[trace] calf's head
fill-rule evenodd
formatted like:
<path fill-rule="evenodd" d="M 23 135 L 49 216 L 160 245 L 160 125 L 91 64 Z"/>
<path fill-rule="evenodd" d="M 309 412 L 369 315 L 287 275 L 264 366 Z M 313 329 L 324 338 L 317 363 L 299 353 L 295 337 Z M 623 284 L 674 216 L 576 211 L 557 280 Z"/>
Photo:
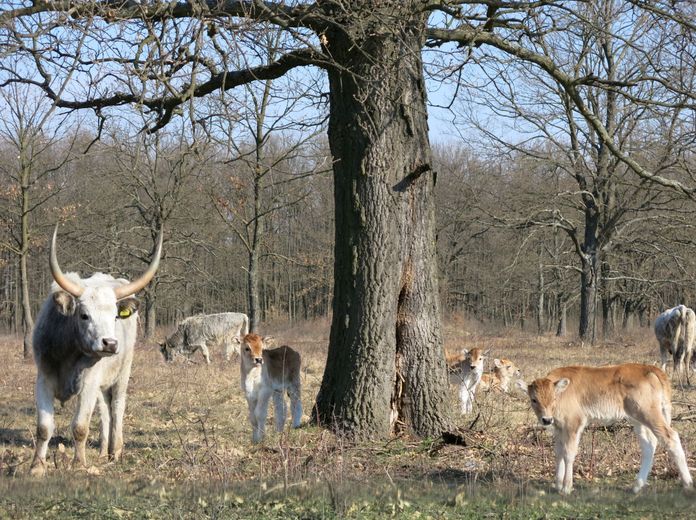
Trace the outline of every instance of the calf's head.
<path fill-rule="evenodd" d="M 160 233 L 158 245 L 152 261 L 147 271 L 137 280 L 118 287 L 106 286 L 84 286 L 64 275 L 57 261 L 56 248 L 57 225 L 53 234 L 50 251 L 50 267 L 53 278 L 61 289 L 53 293 L 53 302 L 57 311 L 61 314 L 75 320 L 79 338 L 78 346 L 85 355 L 103 357 L 118 354 L 120 346 L 117 339 L 116 328 L 117 320 L 130 318 L 138 309 L 139 303 L 133 295 L 147 285 L 154 275 L 159 264 L 162 245 L 162 234 Z"/>
<path fill-rule="evenodd" d="M 514 364 L 511 360 L 503 358 L 499 359 L 495 358 L 493 362 L 495 369 L 495 371 L 501 379 L 510 379 L 514 377 L 517 378 L 520 376 L 520 371 Z"/>
<path fill-rule="evenodd" d="M 553 426 L 558 396 L 567 389 L 570 383 L 570 379 L 564 378 L 560 379 L 555 382 L 547 378 L 541 378 L 535 380 L 527 386 L 523 381 L 519 380 L 517 383 L 520 388 L 527 392 L 532 408 L 536 415 L 540 423 L 544 426 Z"/>
<path fill-rule="evenodd" d="M 482 372 L 483 370 L 484 362 L 489 352 L 490 351 L 484 351 L 480 348 L 473 348 L 466 352 L 466 357 L 464 363 L 467 364 L 472 371 Z"/>
<path fill-rule="evenodd" d="M 241 343 L 241 359 L 248 367 L 257 366 L 262 366 L 264 361 L 263 358 L 263 349 L 272 345 L 275 341 L 273 337 L 269 336 L 262 337 L 251 332 L 242 338 Z"/>

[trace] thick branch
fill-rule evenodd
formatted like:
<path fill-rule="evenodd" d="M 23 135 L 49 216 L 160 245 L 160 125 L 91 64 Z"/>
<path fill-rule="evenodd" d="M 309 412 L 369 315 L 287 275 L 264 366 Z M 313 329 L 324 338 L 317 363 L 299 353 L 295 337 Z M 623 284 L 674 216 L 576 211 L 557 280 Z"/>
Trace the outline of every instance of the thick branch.
<path fill-rule="evenodd" d="M 61 99 L 46 85 L 42 85 L 43 89 L 58 107 L 72 109 L 83 109 L 87 108 L 100 109 L 128 104 L 140 104 L 160 113 L 157 123 L 147 131 L 153 132 L 165 126 L 171 119 L 177 107 L 192 98 L 202 97 L 216 90 L 226 90 L 255 81 L 262 80 L 276 79 L 295 67 L 318 63 L 320 56 L 317 52 L 311 49 L 302 49 L 287 53 L 274 62 L 267 65 L 234 71 L 227 71 L 214 75 L 206 81 L 196 86 L 182 88 L 179 94 L 165 97 L 142 99 L 139 94 L 127 93 L 116 93 L 111 96 L 80 101 L 73 101 Z"/>

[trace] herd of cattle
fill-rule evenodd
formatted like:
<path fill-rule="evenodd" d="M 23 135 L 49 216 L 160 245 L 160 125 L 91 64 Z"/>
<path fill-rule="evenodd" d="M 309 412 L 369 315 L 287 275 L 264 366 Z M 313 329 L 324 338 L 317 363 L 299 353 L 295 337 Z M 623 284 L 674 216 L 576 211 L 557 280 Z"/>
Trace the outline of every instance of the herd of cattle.
<path fill-rule="evenodd" d="M 72 425 L 75 448 L 74 465 L 86 466 L 85 448 L 91 416 L 96 406 L 100 416 L 100 455 L 119 460 L 123 449 L 123 420 L 137 328 L 138 301 L 134 295 L 149 283 L 158 268 L 162 247 L 161 235 L 152 261 L 145 273 L 133 282 L 99 273 L 84 279 L 74 273 L 63 274 L 56 257 L 56 226 L 51 243 L 49 264 L 54 284 L 37 317 L 32 341 L 37 369 L 36 389 L 37 430 L 35 451 L 30 471 L 34 475 L 45 475 L 48 444 L 54 430 L 54 400 L 64 402 L 76 395 L 78 402 Z M 575 366 L 558 368 L 528 384 L 521 380 L 518 368 L 509 359 L 493 359 L 493 373 L 484 374 L 484 363 L 488 353 L 478 348 L 447 356 L 450 383 L 458 386 L 462 414 L 471 413 L 477 393 L 484 391 L 509 392 L 512 382 L 526 393 L 541 425 L 553 429 L 556 455 L 556 487 L 563 494 L 572 490 L 573 464 L 582 432 L 589 421 L 612 422 L 626 418 L 633 424 L 641 446 L 641 465 L 634 491 L 640 490 L 647 481 L 658 440 L 664 443 L 677 467 L 684 487 L 692 487 L 692 480 L 679 436 L 671 426 L 671 384 L 665 373 L 668 355 L 672 356 L 674 376 L 689 383 L 696 327 L 696 314 L 686 306 L 680 305 L 661 313 L 655 321 L 655 332 L 660 348 L 662 368 L 641 364 L 627 364 L 601 367 Z M 164 358 L 169 361 L 177 354 L 190 355 L 199 350 L 210 364 L 209 346 L 220 344 L 228 361 L 234 351 L 239 354 L 241 387 L 248 403 L 253 443 L 263 440 L 269 402 L 273 396 L 276 428 L 282 432 L 286 419 L 285 394 L 289 395 L 293 427 L 299 427 L 302 415 L 300 369 L 301 355 L 287 345 L 271 349 L 274 339 L 250 333 L 248 317 L 237 312 L 188 317 L 179 323 L 177 330 L 160 345 Z"/>

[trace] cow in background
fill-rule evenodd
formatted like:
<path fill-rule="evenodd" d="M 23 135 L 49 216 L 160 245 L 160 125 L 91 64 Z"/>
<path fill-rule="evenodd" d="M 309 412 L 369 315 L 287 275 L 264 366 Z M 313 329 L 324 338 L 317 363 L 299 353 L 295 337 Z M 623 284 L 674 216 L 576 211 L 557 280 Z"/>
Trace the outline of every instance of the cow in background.
<path fill-rule="evenodd" d="M 462 414 L 467 414 L 471 412 L 473 408 L 473 404 L 477 388 L 481 380 L 484 368 L 484 364 L 488 351 L 484 352 L 481 348 L 473 348 L 469 350 L 463 349 L 461 354 L 454 356 L 447 356 L 448 374 L 450 384 L 457 385 L 459 389 L 459 394 Z"/>
<path fill-rule="evenodd" d="M 479 390 L 484 391 L 496 390 L 508 393 L 510 389 L 510 384 L 512 380 L 520 377 L 520 371 L 511 360 L 504 358 L 499 359 L 497 358 L 493 360 L 494 369 L 492 373 L 484 374 L 481 378 Z"/>
<path fill-rule="evenodd" d="M 655 319 L 654 331 L 659 344 L 661 357 L 661 369 L 666 370 L 668 355 L 673 356 L 674 372 L 681 380 L 685 372 L 687 383 L 690 384 L 689 377 L 696 333 L 696 315 L 692 309 L 681 304 L 662 313 Z"/>
<path fill-rule="evenodd" d="M 166 361 L 172 361 L 175 354 L 192 355 L 197 349 L 201 351 L 205 359 L 206 363 L 210 364 L 210 355 L 208 346 L 212 344 L 223 344 L 225 360 L 229 362 L 232 352 L 239 353 L 241 339 L 249 333 L 249 320 L 247 314 L 228 312 L 208 315 L 197 315 L 186 318 L 178 324 L 176 332 L 160 344 L 160 350 Z"/>
<path fill-rule="evenodd" d="M 134 282 L 100 273 L 84 279 L 75 273 L 64 274 L 59 267 L 56 254 L 56 225 L 51 242 L 49 265 L 55 282 L 38 315 L 33 334 L 33 349 L 37 372 L 35 393 L 37 413 L 36 447 L 30 470 L 32 475 L 45 475 L 48 444 L 54 430 L 54 400 L 58 399 L 62 404 L 75 395 L 78 399 L 77 407 L 72 423 L 75 452 L 73 465 L 86 466 L 85 448 L 91 416 L 97 403 L 99 408 L 101 422 L 100 455 L 116 460 L 121 458 L 123 446 L 122 432 L 127 390 L 137 332 L 138 302 L 134 295 L 149 283 L 158 268 L 162 246 L 161 232 L 151 264 L 143 275 Z"/>

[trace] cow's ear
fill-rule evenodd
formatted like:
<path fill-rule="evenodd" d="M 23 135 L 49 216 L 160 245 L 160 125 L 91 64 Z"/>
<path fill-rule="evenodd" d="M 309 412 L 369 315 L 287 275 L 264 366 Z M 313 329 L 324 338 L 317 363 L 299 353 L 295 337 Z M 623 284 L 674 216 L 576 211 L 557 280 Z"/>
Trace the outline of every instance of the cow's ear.
<path fill-rule="evenodd" d="M 262 339 L 263 344 L 268 347 L 273 346 L 276 344 L 276 339 L 272 336 L 264 336 Z"/>
<path fill-rule="evenodd" d="M 570 382 L 571 381 L 567 378 L 563 378 L 559 380 L 554 384 L 556 393 L 559 394 L 566 390 Z"/>
<path fill-rule="evenodd" d="M 55 306 L 59 313 L 65 316 L 72 316 L 75 312 L 76 306 L 75 299 L 72 295 L 65 291 L 57 291 L 53 293 L 53 301 Z"/>
<path fill-rule="evenodd" d="M 118 301 L 117 304 L 118 308 L 118 312 L 117 317 L 121 319 L 126 319 L 139 310 L 139 300 L 134 297 L 129 297 Z"/>

